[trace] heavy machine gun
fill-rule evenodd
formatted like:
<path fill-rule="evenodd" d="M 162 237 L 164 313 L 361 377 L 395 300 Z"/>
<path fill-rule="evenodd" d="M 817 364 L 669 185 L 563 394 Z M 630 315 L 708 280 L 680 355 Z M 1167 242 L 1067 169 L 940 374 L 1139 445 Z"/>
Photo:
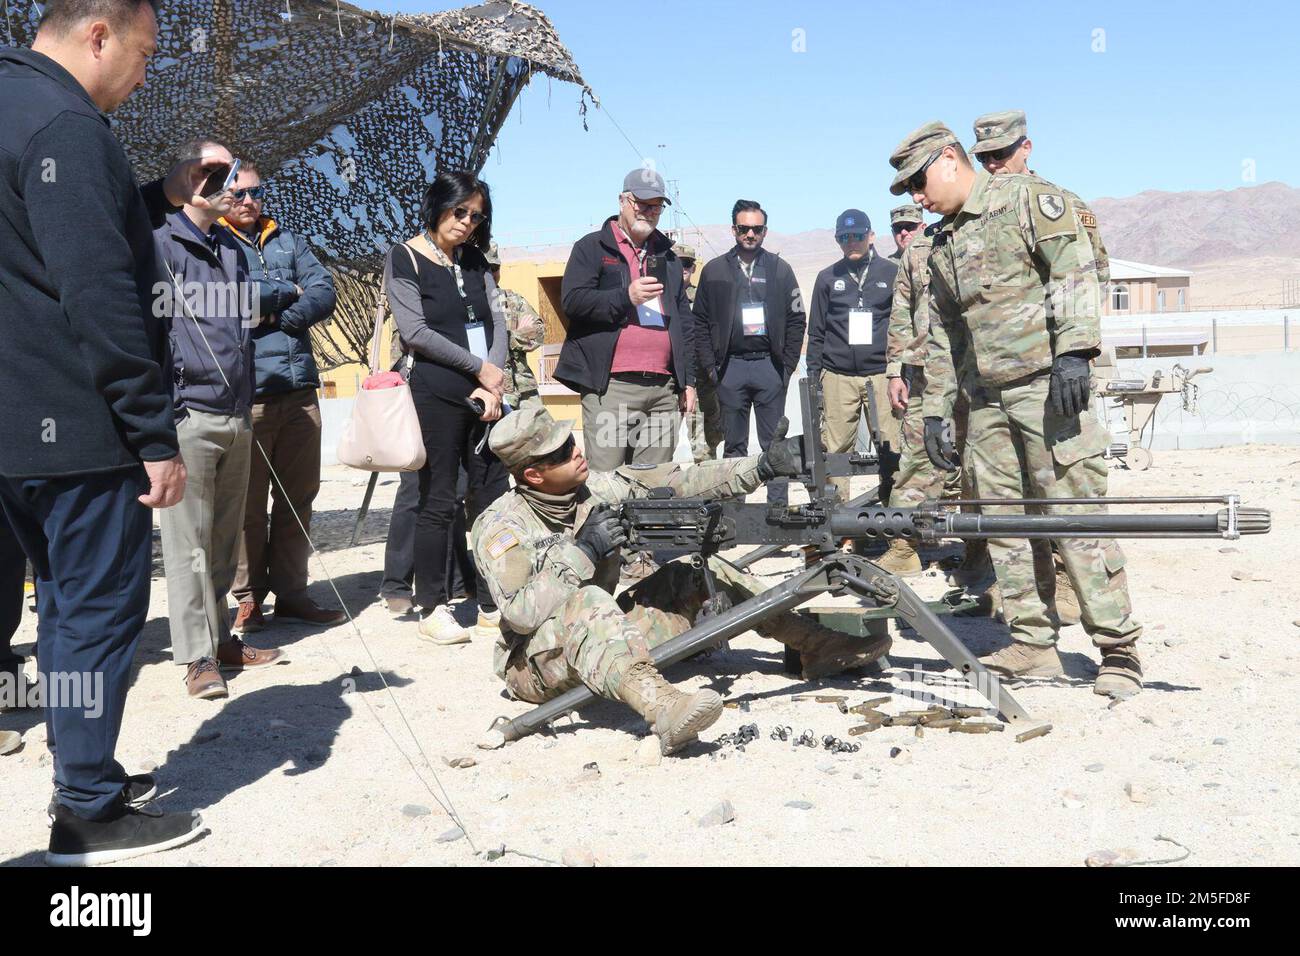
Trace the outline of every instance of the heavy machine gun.
<path fill-rule="evenodd" d="M 1018 741 L 1047 733 L 1051 724 L 1034 720 L 952 632 L 933 609 L 901 579 L 880 569 L 866 556 L 841 550 L 840 541 L 886 542 L 896 537 L 929 544 L 945 539 L 1010 538 L 1233 538 L 1269 532 L 1272 520 L 1267 509 L 1243 508 L 1238 495 L 1088 499 L 972 499 L 927 503 L 915 508 L 888 507 L 869 493 L 844 503 L 828 479 L 833 476 L 875 473 L 879 462 L 873 455 L 825 455 L 820 442 L 821 394 L 815 383 L 800 382 L 803 409 L 802 472 L 798 479 L 809 489 L 807 505 L 774 505 L 741 501 L 675 498 L 669 489 L 655 489 L 648 497 L 625 501 L 617 505 L 632 548 L 687 552 L 704 579 L 709 598 L 695 626 L 652 651 L 652 659 L 660 670 L 735 637 L 770 616 L 793 609 L 818 594 L 854 594 L 865 608 L 888 608 L 932 646 L 1016 729 Z M 747 543 L 761 547 L 730 563 L 739 568 L 794 544 L 806 548 L 805 567 L 774 587 L 732 607 L 717 586 L 708 562 L 721 552 Z M 595 699 L 587 688 L 576 688 L 513 720 L 501 718 L 492 726 L 507 742 L 526 735 Z M 1071 506 L 1120 505 L 1221 505 L 1220 509 L 1201 513 L 1160 514 L 1059 513 L 1047 509 Z M 989 515 L 956 511 L 962 505 L 1016 506 L 1041 512 Z"/>

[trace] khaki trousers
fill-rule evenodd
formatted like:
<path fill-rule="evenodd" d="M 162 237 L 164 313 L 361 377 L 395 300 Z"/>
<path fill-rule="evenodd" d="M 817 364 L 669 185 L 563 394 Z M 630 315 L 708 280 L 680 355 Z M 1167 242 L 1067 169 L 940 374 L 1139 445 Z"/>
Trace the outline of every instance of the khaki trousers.
<path fill-rule="evenodd" d="M 612 471 L 628 463 L 662 464 L 672 460 L 681 420 L 677 391 L 673 376 L 636 373 L 614 373 L 604 394 L 588 393 L 581 398 L 584 452 L 592 472 Z"/>
<path fill-rule="evenodd" d="M 854 447 L 861 413 L 868 413 L 868 393 L 875 403 L 877 424 L 882 441 L 887 447 L 876 451 L 896 455 L 900 447 L 900 423 L 890 409 L 887 388 L 888 381 L 884 373 L 868 376 L 856 376 L 844 375 L 824 369 L 821 374 L 821 384 L 823 396 L 823 442 L 827 454 L 848 452 Z M 834 478 L 832 482 L 843 500 L 849 500 L 849 478 Z"/>

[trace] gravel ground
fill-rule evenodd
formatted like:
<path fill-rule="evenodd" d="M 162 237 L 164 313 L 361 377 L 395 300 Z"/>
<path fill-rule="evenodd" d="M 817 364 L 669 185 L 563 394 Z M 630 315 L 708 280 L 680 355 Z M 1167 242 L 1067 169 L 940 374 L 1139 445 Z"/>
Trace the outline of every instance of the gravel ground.
<path fill-rule="evenodd" d="M 976 704 L 926 643 L 899 632 L 884 672 L 809 684 L 782 674 L 780 647 L 749 634 L 669 672 L 687 686 L 712 686 L 737 704 L 684 755 L 656 761 L 641 744 L 645 723 L 620 705 L 599 703 L 546 734 L 490 752 L 475 747 L 494 716 L 522 714 L 492 675 L 490 641 L 442 649 L 417 641 L 415 623 L 392 621 L 376 600 L 393 479 L 380 485 L 359 546 L 347 547 L 364 484 L 345 469 L 327 468 L 314 529 L 324 560 L 365 639 L 347 625 L 325 630 L 274 624 L 254 642 L 287 649 L 290 663 L 236 676 L 226 702 L 191 701 L 169 656 L 165 588 L 157 581 L 117 754 L 130 771 L 155 771 L 167 810 L 200 809 L 212 833 L 187 847 L 137 861 L 139 865 L 272 864 L 316 865 L 481 864 L 503 845 L 507 854 L 490 865 L 589 864 L 1082 864 L 1089 854 L 1108 850 L 1122 860 L 1170 859 L 1189 851 L 1188 864 L 1271 865 L 1300 863 L 1295 700 L 1300 694 L 1300 610 L 1286 570 L 1297 565 L 1300 449 L 1248 445 L 1243 448 L 1159 453 L 1150 472 L 1112 471 L 1112 495 L 1242 492 L 1248 504 L 1273 509 L 1273 534 L 1234 542 L 1136 540 L 1125 544 L 1148 682 L 1142 695 L 1113 707 L 1090 691 L 1098 656 L 1079 626 L 1064 629 L 1061 644 L 1067 677 L 1012 685 L 1019 702 L 1055 726 L 1049 735 L 1018 745 L 1010 732 L 975 736 L 897 727 L 849 738 L 854 720 L 829 704 L 792 698 L 816 690 L 859 700 L 893 693 L 889 712 L 915 708 L 909 689 Z M 0 714 L 0 729 L 24 732 L 24 747 L 0 760 L 1 862 L 27 865 L 42 860 L 51 770 L 37 714 Z M 783 725 L 860 742 L 860 752 L 833 754 L 772 740 L 768 733 Z M 960 619 L 952 627 L 978 654 L 998 646 L 1004 629 L 990 620 Z M 760 737 L 742 751 L 716 740 L 754 722 Z M 913 584 L 927 598 L 944 591 L 934 569 Z M 758 568 L 774 581 L 796 561 L 775 557 Z M 15 644 L 31 654 L 35 619 L 27 614 Z M 313 595 L 332 604 L 330 587 L 314 563 Z M 469 837 L 459 836 L 440 803 L 453 806 Z"/>

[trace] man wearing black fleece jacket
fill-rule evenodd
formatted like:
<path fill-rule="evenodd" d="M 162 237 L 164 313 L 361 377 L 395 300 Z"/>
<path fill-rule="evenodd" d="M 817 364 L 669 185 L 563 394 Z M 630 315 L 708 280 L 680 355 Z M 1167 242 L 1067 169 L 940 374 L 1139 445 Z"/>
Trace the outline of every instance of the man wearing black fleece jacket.
<path fill-rule="evenodd" d="M 157 22 L 153 3 L 140 0 L 49 0 L 32 49 L 0 50 L 0 342 L 4 350 L 0 374 L 0 505 L 34 567 L 38 594 L 38 658 L 57 796 L 47 862 L 57 865 L 109 862 L 179 845 L 202 833 L 196 816 L 139 811 L 155 790 L 151 777 L 129 776 L 113 758 L 137 641 L 149 609 L 152 508 L 166 508 L 181 500 L 186 478 L 174 424 L 166 327 L 152 309 L 160 284 L 152 230 L 183 202 L 207 202 L 196 196 L 208 172 L 200 162 L 185 163 L 141 191 L 106 116 L 144 83 L 145 65 L 156 48 Z"/>

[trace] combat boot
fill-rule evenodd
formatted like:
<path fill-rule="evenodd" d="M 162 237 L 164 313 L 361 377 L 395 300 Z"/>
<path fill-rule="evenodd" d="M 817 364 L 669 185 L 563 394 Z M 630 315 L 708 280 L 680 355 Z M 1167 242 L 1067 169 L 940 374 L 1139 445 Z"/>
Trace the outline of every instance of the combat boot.
<path fill-rule="evenodd" d="M 1054 602 L 1061 625 L 1073 625 L 1081 622 L 1081 611 L 1078 596 L 1067 574 L 1063 569 L 1058 567 L 1055 576 L 1055 597 Z"/>
<path fill-rule="evenodd" d="M 954 587 L 960 587 L 969 591 L 980 591 L 986 589 L 994 580 L 994 573 L 986 541 L 981 539 L 974 539 L 966 542 L 962 563 L 948 574 L 948 582 Z"/>
<path fill-rule="evenodd" d="M 1131 697 L 1142 691 L 1142 671 L 1137 649 L 1133 644 L 1123 646 L 1107 648 L 1103 653 L 1103 658 L 1094 687 L 1094 694 L 1120 699 Z"/>
<path fill-rule="evenodd" d="M 799 652 L 803 679 L 811 680 L 866 666 L 884 656 L 893 644 L 889 636 L 855 636 L 831 629 L 802 614 L 786 612 L 755 628 L 760 635 L 774 639 Z"/>
<path fill-rule="evenodd" d="M 910 541 L 895 537 L 890 543 L 887 552 L 874 562 L 878 568 L 888 573 L 901 577 L 911 577 L 921 574 L 923 570 L 923 565 L 915 548 Z"/>
<path fill-rule="evenodd" d="M 679 750 L 697 739 L 699 732 L 712 725 L 723 712 L 723 699 L 714 690 L 702 689 L 690 694 L 684 693 L 665 680 L 655 667 L 647 661 L 636 661 L 625 673 L 618 687 L 617 696 L 648 721 L 659 740 L 661 754 L 666 756 Z"/>
<path fill-rule="evenodd" d="M 990 670 L 1008 677 L 1054 677 L 1063 676 L 1064 672 L 1056 645 L 1037 645 L 1013 640 L 1011 644 L 990 655 L 979 658 L 980 663 Z"/>

